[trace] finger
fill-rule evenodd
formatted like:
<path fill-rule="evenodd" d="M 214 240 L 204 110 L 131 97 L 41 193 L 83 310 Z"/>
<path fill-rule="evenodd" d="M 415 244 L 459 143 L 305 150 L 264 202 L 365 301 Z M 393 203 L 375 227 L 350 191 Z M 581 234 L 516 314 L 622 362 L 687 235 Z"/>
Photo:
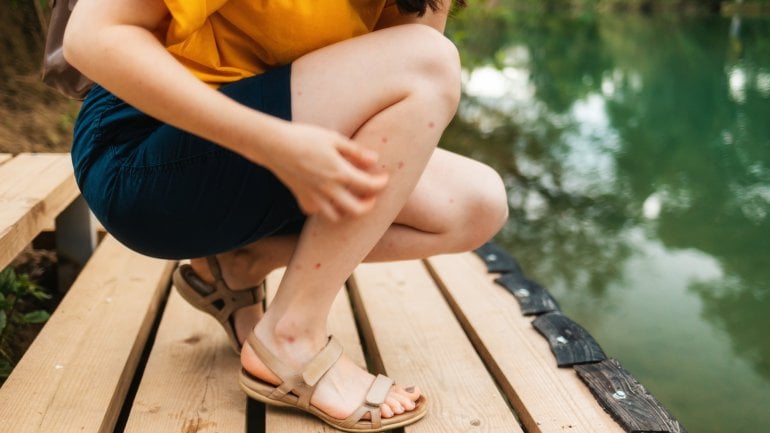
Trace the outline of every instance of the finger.
<path fill-rule="evenodd" d="M 375 201 L 375 197 L 367 197 L 363 198 L 355 195 L 345 187 L 339 186 L 332 196 L 333 204 L 340 214 L 345 215 L 359 216 L 370 210 L 374 205 Z"/>
<path fill-rule="evenodd" d="M 319 209 L 319 213 L 328 220 L 332 222 L 336 222 L 340 220 L 340 215 L 333 204 L 329 201 L 322 200 L 318 202 Z"/>
<path fill-rule="evenodd" d="M 317 201 L 311 197 L 304 196 L 306 197 L 298 197 L 297 201 L 301 210 L 308 215 L 312 215 L 318 213 L 320 209 Z"/>
<path fill-rule="evenodd" d="M 379 154 L 375 151 L 362 146 L 350 140 L 344 140 L 338 144 L 337 148 L 340 153 L 344 157 L 356 167 L 366 170 L 376 167 L 376 164 L 379 158 Z"/>
<path fill-rule="evenodd" d="M 347 188 L 357 195 L 365 197 L 375 195 L 384 189 L 388 182 L 389 177 L 386 172 L 376 173 L 368 173 L 354 167 L 351 167 L 345 174 L 345 178 L 343 182 Z"/>

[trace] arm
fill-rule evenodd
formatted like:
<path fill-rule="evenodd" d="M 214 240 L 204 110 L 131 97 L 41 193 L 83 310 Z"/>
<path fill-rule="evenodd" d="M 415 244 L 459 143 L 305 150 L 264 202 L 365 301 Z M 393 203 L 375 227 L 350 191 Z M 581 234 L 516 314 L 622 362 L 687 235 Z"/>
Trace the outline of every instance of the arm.
<path fill-rule="evenodd" d="M 356 197 L 342 197 L 346 190 L 338 187 L 344 185 L 375 194 L 386 185 L 381 176 L 373 176 L 370 169 L 376 163 L 376 154 L 333 131 L 313 126 L 295 124 L 258 112 L 236 102 L 200 81 L 170 55 L 153 33 L 163 22 L 169 12 L 162 0 L 80 0 L 72 14 L 64 39 L 64 55 L 72 65 L 116 95 L 138 109 L 164 122 L 217 143 L 269 169 L 292 190 L 304 211 L 311 213 L 322 212 L 331 219 L 336 219 L 337 214 L 359 214 L 372 207 Z M 336 212 L 327 210 L 336 205 Z"/>

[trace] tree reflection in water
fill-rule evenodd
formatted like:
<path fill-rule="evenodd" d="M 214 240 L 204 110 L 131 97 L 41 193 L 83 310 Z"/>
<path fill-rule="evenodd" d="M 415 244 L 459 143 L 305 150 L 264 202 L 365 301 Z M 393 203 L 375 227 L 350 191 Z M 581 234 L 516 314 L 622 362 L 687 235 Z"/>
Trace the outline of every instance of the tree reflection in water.
<path fill-rule="evenodd" d="M 726 404 L 725 414 L 710 407 L 695 407 L 672 389 L 672 396 L 662 396 L 692 431 L 740 431 L 759 422 L 770 428 L 770 419 L 755 399 L 770 403 L 770 310 L 770 124 L 770 18 L 607 16 L 529 12 L 508 8 L 469 7 L 451 23 L 450 35 L 460 47 L 466 72 L 465 98 L 442 146 L 490 163 L 502 173 L 510 191 L 511 219 L 499 238 L 522 262 L 526 271 L 550 287 L 562 288 L 569 309 L 584 317 L 620 302 L 612 291 L 628 282 L 629 261 L 646 250 L 638 235 L 670 252 L 695 251 L 717 263 L 708 278 L 687 281 L 684 296 L 698 296 L 700 319 L 728 336 L 733 355 L 749 364 L 763 382 L 745 393 L 755 400 Z M 697 354 L 693 354 L 693 370 L 697 370 Z M 708 387 L 709 383 L 677 385 Z"/>

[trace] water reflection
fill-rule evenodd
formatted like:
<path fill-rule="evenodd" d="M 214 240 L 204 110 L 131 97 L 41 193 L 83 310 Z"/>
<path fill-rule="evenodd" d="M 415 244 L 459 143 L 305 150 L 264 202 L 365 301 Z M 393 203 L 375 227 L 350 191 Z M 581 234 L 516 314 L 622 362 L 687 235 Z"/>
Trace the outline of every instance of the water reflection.
<path fill-rule="evenodd" d="M 486 161 L 502 172 L 510 191 L 511 220 L 499 238 L 520 258 L 527 271 L 552 288 L 569 314 L 588 326 L 610 353 L 621 358 L 670 407 L 691 431 L 756 431 L 757 425 L 770 427 L 770 340 L 765 335 L 770 329 L 770 234 L 770 43 L 770 19 L 700 17 L 618 17 L 542 15 L 479 7 L 468 9 L 452 23 L 451 35 L 460 46 L 466 70 L 464 76 L 466 97 L 443 145 Z"/>

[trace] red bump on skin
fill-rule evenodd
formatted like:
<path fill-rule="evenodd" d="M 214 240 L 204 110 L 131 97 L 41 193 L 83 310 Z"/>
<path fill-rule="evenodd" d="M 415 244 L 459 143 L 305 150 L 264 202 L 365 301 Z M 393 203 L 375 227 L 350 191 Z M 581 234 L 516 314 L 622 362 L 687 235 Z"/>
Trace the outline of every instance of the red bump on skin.
<path fill-rule="evenodd" d="M 295 264 L 295 269 L 297 270 L 301 270 L 302 268 L 303 267 L 299 264 L 297 264 L 296 266 Z"/>
<path fill-rule="evenodd" d="M 319 262 L 315 264 L 314 267 L 316 269 L 320 269 L 321 265 L 321 263 Z"/>
<path fill-rule="evenodd" d="M 455 200 L 452 198 L 450 198 L 449 201 L 449 203 L 454 203 Z"/>
<path fill-rule="evenodd" d="M 301 91 L 299 91 L 297 92 L 298 96 L 304 95 L 303 94 L 303 92 Z"/>
<path fill-rule="evenodd" d="M 399 161 L 397 166 L 399 170 L 403 168 L 404 167 L 404 163 L 403 161 Z"/>
<path fill-rule="evenodd" d="M 384 169 L 388 166 L 386 164 L 382 164 L 381 167 L 382 168 Z"/>
<path fill-rule="evenodd" d="M 289 336 L 288 338 L 287 336 L 287 340 L 289 343 L 293 343 L 295 341 L 294 337 Z"/>
<path fill-rule="evenodd" d="M 382 137 L 381 141 L 383 142 L 381 143 L 386 143 L 388 142 L 388 138 L 386 137 Z"/>
<path fill-rule="evenodd" d="M 431 122 L 428 123 L 428 127 L 430 128 L 434 128 L 435 127 L 435 123 L 431 121 Z"/>

